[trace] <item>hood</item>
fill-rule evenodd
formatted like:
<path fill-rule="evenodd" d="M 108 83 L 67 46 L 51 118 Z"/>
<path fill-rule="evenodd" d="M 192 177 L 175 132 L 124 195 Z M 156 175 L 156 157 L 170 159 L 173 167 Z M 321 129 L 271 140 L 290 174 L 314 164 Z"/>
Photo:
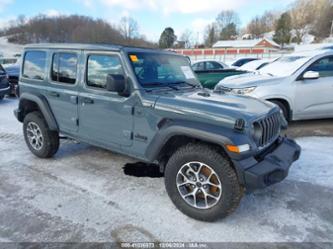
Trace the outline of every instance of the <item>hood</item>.
<path fill-rule="evenodd" d="M 20 66 L 18 65 L 12 65 L 4 67 L 5 70 L 9 76 L 19 76 L 20 70 Z"/>
<path fill-rule="evenodd" d="M 233 127 L 235 120 L 242 118 L 245 120 L 252 120 L 271 111 L 274 106 L 273 104 L 256 99 L 248 96 L 239 96 L 228 94 L 219 94 L 209 90 L 198 89 L 188 92 L 182 91 L 184 92 L 166 92 L 158 97 L 155 105 L 155 109 L 158 110 L 185 116 L 188 119 L 213 120 L 217 122 L 223 122 L 231 124 Z"/>
<path fill-rule="evenodd" d="M 219 82 L 217 86 L 224 86 L 230 88 L 244 88 L 248 87 L 257 86 L 261 84 L 277 84 L 275 83 L 280 82 L 285 78 L 283 77 L 279 77 L 273 76 L 266 74 L 250 73 L 247 73 L 243 74 L 227 77 Z"/>

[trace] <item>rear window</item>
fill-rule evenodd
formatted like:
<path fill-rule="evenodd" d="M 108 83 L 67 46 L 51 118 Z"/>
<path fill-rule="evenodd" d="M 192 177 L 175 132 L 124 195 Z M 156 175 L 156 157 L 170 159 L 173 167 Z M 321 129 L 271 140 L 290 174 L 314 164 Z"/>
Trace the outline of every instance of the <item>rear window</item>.
<path fill-rule="evenodd" d="M 29 51 L 25 53 L 25 54 L 23 66 L 23 77 L 36 80 L 43 80 L 45 79 L 46 59 L 46 52 L 42 51 Z"/>
<path fill-rule="evenodd" d="M 53 56 L 51 75 L 52 80 L 57 82 L 71 84 L 75 84 L 76 80 L 77 70 L 77 54 L 73 53 L 55 53 Z"/>

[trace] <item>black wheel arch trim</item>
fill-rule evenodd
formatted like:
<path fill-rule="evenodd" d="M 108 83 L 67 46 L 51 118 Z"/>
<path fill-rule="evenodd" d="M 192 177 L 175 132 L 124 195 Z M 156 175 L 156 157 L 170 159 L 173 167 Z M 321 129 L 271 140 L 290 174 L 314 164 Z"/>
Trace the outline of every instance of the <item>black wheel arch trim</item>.
<path fill-rule="evenodd" d="M 19 106 L 18 110 L 15 110 L 15 111 L 17 118 L 20 122 L 23 122 L 24 118 L 23 108 L 22 104 L 24 100 L 30 101 L 35 103 L 38 107 L 46 121 L 48 125 L 50 130 L 57 131 L 58 131 L 58 126 L 55 118 L 52 112 L 47 100 L 44 96 L 39 94 L 37 95 L 29 93 L 22 93 L 20 97 Z"/>
<path fill-rule="evenodd" d="M 195 122 L 179 120 L 173 120 L 169 119 L 163 121 L 159 127 L 159 129 L 147 148 L 145 154 L 146 158 L 150 161 L 156 161 L 159 157 L 159 155 L 164 146 L 172 137 L 179 136 L 184 136 L 195 139 L 200 140 L 204 142 L 215 144 L 221 146 L 226 152 L 225 147 L 226 144 L 233 144 L 231 143 L 236 142 L 229 138 L 234 136 L 234 131 L 223 127 L 214 125 Z M 229 134 L 231 136 L 226 136 Z"/>

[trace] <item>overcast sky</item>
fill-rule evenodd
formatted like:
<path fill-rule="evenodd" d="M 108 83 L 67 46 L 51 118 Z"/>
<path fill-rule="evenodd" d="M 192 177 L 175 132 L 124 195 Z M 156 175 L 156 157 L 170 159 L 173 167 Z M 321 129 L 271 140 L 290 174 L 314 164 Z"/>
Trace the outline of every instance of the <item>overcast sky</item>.
<path fill-rule="evenodd" d="M 205 26 L 214 20 L 219 11 L 231 9 L 236 11 L 239 15 L 241 20 L 241 25 L 245 26 L 252 17 L 262 14 L 266 10 L 282 11 L 289 6 L 293 0 L 0 0 L 0 26 L 5 25 L 10 20 L 21 14 L 30 17 L 41 13 L 52 16 L 63 14 L 75 14 L 86 15 L 105 19 L 112 23 L 117 23 L 122 16 L 130 16 L 137 20 L 139 24 L 140 32 L 147 36 L 147 38 L 156 41 L 164 28 L 170 26 L 174 28 L 178 36 L 186 29 L 190 29 L 194 31 L 194 36 L 200 37 Z"/>

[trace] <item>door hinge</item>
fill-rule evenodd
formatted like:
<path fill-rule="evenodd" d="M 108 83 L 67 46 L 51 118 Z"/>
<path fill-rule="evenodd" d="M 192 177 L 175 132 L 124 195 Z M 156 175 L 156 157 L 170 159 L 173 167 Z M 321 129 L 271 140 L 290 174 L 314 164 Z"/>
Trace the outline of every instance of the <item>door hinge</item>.
<path fill-rule="evenodd" d="M 79 126 L 79 119 L 77 117 L 76 122 L 76 126 Z"/>

